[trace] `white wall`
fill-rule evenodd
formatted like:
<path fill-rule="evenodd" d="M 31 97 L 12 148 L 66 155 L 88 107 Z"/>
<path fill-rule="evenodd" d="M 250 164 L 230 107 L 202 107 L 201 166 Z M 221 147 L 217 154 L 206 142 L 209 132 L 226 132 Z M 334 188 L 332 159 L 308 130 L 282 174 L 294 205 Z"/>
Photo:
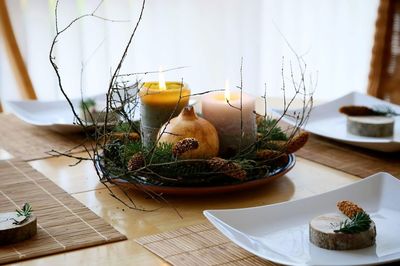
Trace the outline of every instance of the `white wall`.
<path fill-rule="evenodd" d="M 318 85 L 315 95 L 317 99 L 333 99 L 354 90 L 366 91 L 378 0 L 264 0 L 148 0 L 143 20 L 130 51 L 122 72 L 140 72 L 158 69 L 161 64 L 164 68 L 183 66 L 191 67 L 167 73 L 167 80 L 183 80 L 196 92 L 224 87 L 224 79 L 229 78 L 232 84 L 239 84 L 240 58 L 244 57 L 244 83 L 246 92 L 261 95 L 266 82 L 269 96 L 281 95 L 281 74 L 282 57 L 285 57 L 285 69 L 289 71 L 289 62 L 295 63 L 294 57 L 284 40 L 283 35 L 298 54 L 303 56 L 311 75 L 318 78 Z M 111 19 L 130 20 L 124 23 L 108 23 L 92 18 L 88 18 L 75 25 L 61 38 L 55 52 L 66 89 L 72 97 L 79 97 L 81 64 L 90 57 L 84 70 L 84 94 L 90 95 L 106 91 L 111 72 L 115 67 L 139 13 L 140 1 L 116 1 L 106 0 L 97 14 Z M 48 58 L 51 39 L 54 34 L 54 0 L 7 0 L 19 42 L 35 88 L 40 99 L 47 100 L 61 98 Z M 60 27 L 80 14 L 91 11 L 97 4 L 98 0 L 60 1 Z M 19 97 L 2 46 L 0 56 L 0 90 L 2 99 L 14 99 Z M 147 75 L 145 80 L 157 79 L 157 75 Z"/>

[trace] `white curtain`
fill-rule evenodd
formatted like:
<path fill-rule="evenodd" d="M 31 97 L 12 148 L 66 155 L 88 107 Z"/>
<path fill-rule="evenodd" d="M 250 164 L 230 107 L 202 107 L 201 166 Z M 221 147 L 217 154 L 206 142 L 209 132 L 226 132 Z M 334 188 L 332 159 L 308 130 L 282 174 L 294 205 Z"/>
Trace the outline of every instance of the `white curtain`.
<path fill-rule="evenodd" d="M 289 78 L 287 72 L 290 62 L 295 63 L 295 58 L 285 39 L 307 64 L 308 73 L 319 79 L 314 97 L 325 100 L 335 98 L 352 91 L 366 91 L 377 9 L 379 0 L 251 0 L 147 0 L 143 19 L 122 70 L 123 73 L 140 72 L 158 70 L 161 64 L 165 69 L 183 66 L 189 67 L 166 73 L 166 80 L 184 80 L 194 92 L 223 88 L 225 79 L 229 79 L 231 84 L 237 85 L 240 80 L 240 61 L 243 56 L 243 79 L 245 92 L 262 96 L 266 83 L 269 97 L 281 96 L 281 66 L 284 61 L 285 78 Z M 60 38 L 55 53 L 66 90 L 71 97 L 79 97 L 82 71 L 83 93 L 87 96 L 105 92 L 112 72 L 115 68 L 140 12 L 141 0 L 117 1 L 105 0 L 96 14 L 109 19 L 122 20 L 129 22 L 106 22 L 93 18 L 86 18 L 72 27 Z M 54 33 L 54 0 L 8 0 L 7 2 L 18 41 L 39 99 L 49 100 L 62 98 L 56 83 L 55 75 L 47 58 Z M 60 0 L 59 11 L 59 23 L 61 29 L 74 18 L 82 14 L 91 12 L 98 4 L 99 0 Z M 0 47 L 0 99 L 19 99 L 17 89 L 4 47 Z M 157 75 L 145 75 L 144 80 L 157 80 Z"/>

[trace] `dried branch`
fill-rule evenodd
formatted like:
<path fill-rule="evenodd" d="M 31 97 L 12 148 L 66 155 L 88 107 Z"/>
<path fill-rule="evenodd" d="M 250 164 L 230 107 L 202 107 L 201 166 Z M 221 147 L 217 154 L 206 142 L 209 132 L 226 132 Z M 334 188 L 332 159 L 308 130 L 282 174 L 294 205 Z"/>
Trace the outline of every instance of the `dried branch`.
<path fill-rule="evenodd" d="M 90 160 L 94 163 L 96 172 L 101 182 L 105 185 L 112 196 L 129 208 L 137 210 L 153 211 L 159 209 L 146 210 L 136 205 L 129 191 L 121 185 L 121 181 L 129 182 L 133 187 L 160 203 L 170 205 L 163 196 L 148 189 L 147 184 L 176 186 L 198 186 L 231 184 L 264 177 L 288 163 L 287 147 L 307 120 L 312 106 L 312 95 L 308 91 L 305 80 L 306 65 L 302 63 L 302 59 L 296 54 L 300 71 L 300 79 L 296 80 L 292 64 L 290 64 L 290 73 L 291 82 L 285 82 L 283 61 L 281 70 L 284 105 L 283 115 L 275 120 L 271 120 L 266 132 L 254 143 L 247 147 L 243 147 L 244 130 L 243 103 L 243 57 L 240 66 L 240 83 L 237 87 L 240 91 L 240 106 L 234 106 L 227 99 L 227 104 L 240 112 L 240 143 L 238 152 L 233 156 L 217 161 L 225 166 L 216 171 L 210 163 L 211 159 L 180 159 L 167 149 L 163 150 L 160 138 L 162 134 L 168 134 L 177 135 L 173 132 L 167 132 L 166 127 L 170 122 L 183 100 L 188 97 L 200 96 L 208 93 L 223 90 L 210 90 L 183 96 L 184 83 L 182 78 L 177 102 L 167 121 L 161 129 L 155 142 L 151 147 L 145 147 L 141 141 L 128 139 L 131 132 L 142 133 L 138 124 L 134 119 L 138 107 L 143 85 L 139 76 L 159 72 L 154 71 L 120 74 L 121 69 L 131 47 L 139 25 L 142 19 L 146 0 L 143 0 L 139 15 L 117 65 L 111 72 L 106 95 L 106 107 L 101 111 L 105 113 L 105 121 L 98 121 L 89 111 L 89 116 L 93 121 L 91 131 L 88 124 L 80 118 L 73 105 L 63 89 L 61 76 L 53 55 L 54 49 L 59 37 L 75 23 L 83 18 L 90 17 L 107 21 L 116 21 L 99 17 L 96 13 L 101 6 L 102 0 L 92 12 L 76 18 L 60 30 L 58 23 L 58 0 L 56 4 L 56 34 L 51 46 L 49 58 L 57 76 L 59 87 L 69 104 L 77 122 L 82 128 L 86 135 L 94 138 L 96 142 L 83 145 L 88 157 L 82 157 L 55 151 L 51 151 L 56 155 L 63 155 L 77 159 L 77 163 L 86 160 Z M 286 130 L 280 130 L 278 123 L 285 117 L 292 117 L 297 122 L 293 128 Z M 291 113 L 289 109 L 295 100 L 301 97 L 303 108 L 299 113 Z M 272 156 L 257 159 L 257 152 L 261 148 L 272 148 Z M 83 84 L 82 79 L 84 68 L 93 55 L 101 45 L 101 43 L 81 66 L 81 92 L 83 96 Z M 263 116 L 266 120 L 270 119 L 267 114 L 267 86 L 265 85 L 263 99 L 265 104 Z M 273 138 L 277 131 L 286 138 L 284 144 L 274 142 Z M 108 185 L 114 183 L 123 195 L 122 200 Z M 291 98 L 287 97 L 287 86 L 291 86 L 294 94 Z M 136 164 L 133 158 L 142 158 L 143 154 L 144 163 Z M 114 115 L 118 115 L 119 120 L 112 123 L 110 118 Z M 165 70 L 163 72 L 181 69 L 185 67 L 178 67 Z M 231 177 L 239 177 L 234 171 L 239 171 L 240 177 L 236 179 Z M 133 157 L 139 153 L 140 157 Z"/>

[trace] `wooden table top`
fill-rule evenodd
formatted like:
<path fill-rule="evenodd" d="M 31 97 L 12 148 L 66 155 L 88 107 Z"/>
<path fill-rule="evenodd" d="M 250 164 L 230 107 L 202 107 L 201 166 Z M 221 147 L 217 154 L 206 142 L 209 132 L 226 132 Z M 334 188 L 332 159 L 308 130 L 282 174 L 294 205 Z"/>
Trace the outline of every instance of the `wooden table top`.
<path fill-rule="evenodd" d="M 149 211 L 132 210 L 111 196 L 107 188 L 101 184 L 91 161 L 85 161 L 73 167 L 69 166 L 76 163 L 75 159 L 64 157 L 54 157 L 29 162 L 30 165 L 43 174 L 102 218 L 116 229 L 127 236 L 128 240 L 44 257 L 20 262 L 18 265 L 119 265 L 169 265 L 167 263 L 135 242 L 135 239 L 144 236 L 168 231 L 195 224 L 203 223 L 207 220 L 203 215 L 203 210 L 212 209 L 238 208 L 259 206 L 298 199 L 326 192 L 360 180 L 359 178 L 325 166 L 297 157 L 295 166 L 290 172 L 274 181 L 256 189 L 228 194 L 221 194 L 203 197 L 192 197 L 164 196 L 168 203 L 158 203 L 142 193 L 133 191 L 129 193 L 137 207 L 145 209 Z M 0 148 L 0 159 L 7 159 L 12 156 Z M 114 188 L 114 192 L 123 198 L 123 194 Z"/>
<path fill-rule="evenodd" d="M 228 194 L 203 197 L 181 197 L 165 196 L 168 204 L 156 202 L 142 193 L 131 191 L 130 195 L 138 207 L 150 210 L 146 211 L 131 210 L 110 195 L 108 189 L 100 183 L 91 162 L 87 161 L 73 167 L 69 166 L 77 161 L 63 156 L 28 162 L 32 166 L 89 208 L 119 231 L 127 236 L 128 240 L 40 258 L 24 261 L 18 264 L 23 265 L 111 265 L 169 265 L 135 242 L 134 239 L 144 236 L 172 230 L 190 225 L 202 223 L 206 221 L 202 213 L 204 209 L 216 209 L 249 207 L 270 204 L 298 199 L 325 192 L 357 181 L 359 178 L 344 173 L 306 160 L 298 157 L 294 168 L 284 176 L 264 186 L 251 191 L 245 191 Z M 0 158 L 5 159 L 10 156 L 5 152 L 0 150 Z"/>

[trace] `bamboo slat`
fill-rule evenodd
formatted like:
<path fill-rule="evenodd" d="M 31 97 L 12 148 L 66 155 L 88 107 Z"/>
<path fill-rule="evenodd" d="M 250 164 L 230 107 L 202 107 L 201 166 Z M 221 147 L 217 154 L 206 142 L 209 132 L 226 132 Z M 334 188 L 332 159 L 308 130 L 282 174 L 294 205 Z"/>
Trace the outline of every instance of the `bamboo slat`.
<path fill-rule="evenodd" d="M 26 202 L 30 203 L 37 217 L 38 231 L 37 235 L 31 239 L 15 244 L 0 247 L 0 264 L 14 262 L 26 259 L 93 246 L 127 239 L 126 237 L 117 231 L 91 211 L 48 179 L 34 169 L 26 163 L 21 161 L 12 160 L 10 161 L 0 161 L 0 212 L 5 212 L 12 211 L 21 206 Z"/>
<path fill-rule="evenodd" d="M 204 223 L 183 228 L 173 231 L 143 237 L 136 240 L 136 242 L 168 262 L 176 266 L 199 265 L 233 265 L 237 266 L 240 265 L 245 266 L 256 265 L 277 265 L 273 263 L 262 259 L 250 253 L 236 245 L 223 235 L 214 227 L 209 223 Z"/>
<path fill-rule="evenodd" d="M 386 153 L 370 151 L 319 137 L 312 135 L 306 145 L 296 153 L 297 156 L 319 163 L 350 174 L 363 178 L 379 172 L 387 172 L 395 176 L 400 178 L 400 153 Z"/>
<path fill-rule="evenodd" d="M 22 121 L 10 114 L 0 114 L 0 147 L 4 149 L 16 157 L 26 161 L 49 157 L 52 157 L 47 153 L 53 150 L 70 153 L 79 152 L 84 149 L 76 146 L 83 143 L 84 139 L 82 135 L 65 135 L 46 129 L 28 124 Z"/>

